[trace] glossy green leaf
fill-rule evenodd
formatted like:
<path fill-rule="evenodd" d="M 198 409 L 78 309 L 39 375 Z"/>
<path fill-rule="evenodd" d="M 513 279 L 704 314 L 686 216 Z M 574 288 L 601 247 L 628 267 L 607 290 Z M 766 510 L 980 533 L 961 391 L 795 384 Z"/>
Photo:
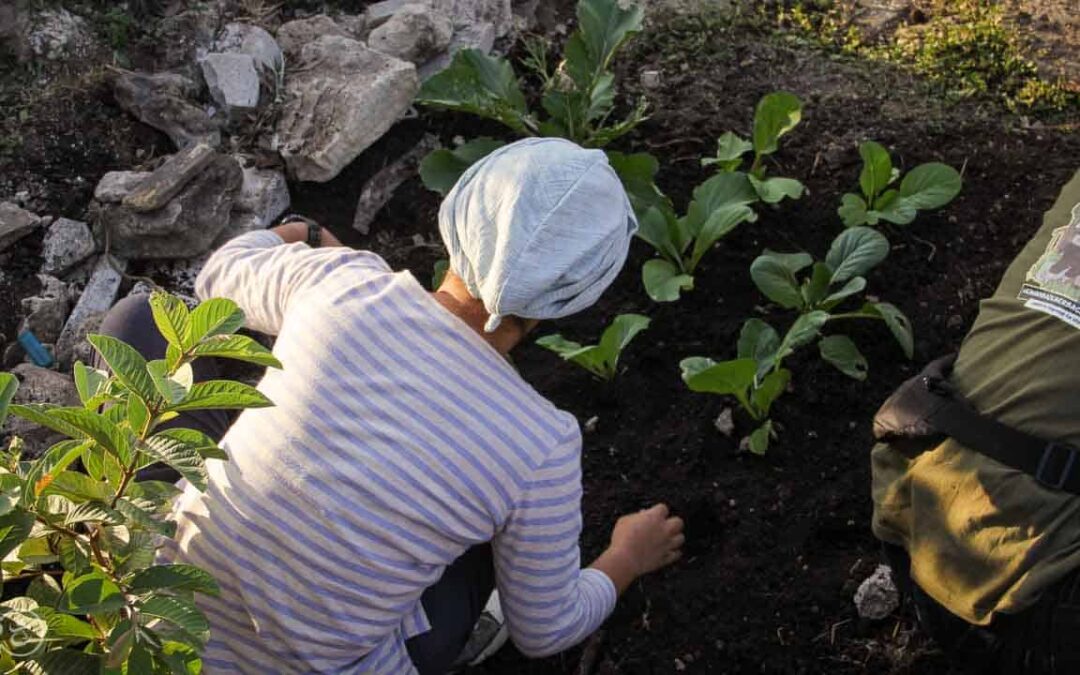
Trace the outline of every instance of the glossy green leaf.
<path fill-rule="evenodd" d="M 134 434 L 142 434 L 149 424 L 150 418 L 150 414 L 148 409 L 141 399 L 132 393 L 129 397 L 127 404 L 127 417 L 130 428 Z"/>
<path fill-rule="evenodd" d="M 629 344 L 638 334 L 647 329 L 651 322 L 651 318 L 638 314 L 629 313 L 616 316 L 612 322 L 604 331 L 598 344 L 606 364 L 612 373 L 616 370 L 620 356 Z"/>
<path fill-rule="evenodd" d="M 766 420 L 760 427 L 750 434 L 748 444 L 749 451 L 760 456 L 764 456 L 768 449 L 771 438 L 775 435 L 772 420 Z"/>
<path fill-rule="evenodd" d="M 241 335 L 218 335 L 206 339 L 191 349 L 191 354 L 198 357 L 211 357 L 231 359 L 255 364 L 266 367 L 281 368 L 280 360 L 273 356 L 272 352 L 252 338 Z"/>
<path fill-rule="evenodd" d="M 753 150 L 753 143 L 730 131 L 721 135 L 718 140 L 716 156 L 701 159 L 702 166 L 718 165 L 719 170 L 729 172 L 737 170 L 742 163 L 744 154 Z"/>
<path fill-rule="evenodd" d="M 150 567 L 133 574 L 126 582 L 133 592 L 139 593 L 158 590 L 189 591 L 216 595 L 220 594 L 220 586 L 209 573 L 195 566 L 180 564 L 169 564 Z"/>
<path fill-rule="evenodd" d="M 680 365 L 683 380 L 691 390 L 696 392 L 743 396 L 753 385 L 757 369 L 757 361 L 748 358 L 722 362 L 713 362 L 696 357 L 681 360 Z"/>
<path fill-rule="evenodd" d="M 79 577 L 65 587 L 64 594 L 59 603 L 59 608 L 63 611 L 74 614 L 91 614 L 115 611 L 124 606 L 124 597 L 119 587 L 112 581 L 100 572 L 95 571 Z"/>
<path fill-rule="evenodd" d="M 637 237 L 647 242 L 661 255 L 674 265 L 678 267 L 682 265 L 682 254 L 690 240 L 690 235 L 669 208 L 654 207 L 649 208 L 639 220 L 639 227 L 637 233 Z"/>
<path fill-rule="evenodd" d="M 772 405 L 786 390 L 791 377 L 791 371 L 781 368 L 771 372 L 763 378 L 758 386 L 751 391 L 751 402 L 756 413 L 754 419 L 761 419 L 768 416 Z"/>
<path fill-rule="evenodd" d="M 753 261 L 750 270 L 751 277 L 758 289 L 767 297 L 774 302 L 785 308 L 802 308 L 804 300 L 792 269 L 791 258 L 778 254 L 767 252 Z M 808 264 L 812 261 L 807 254 Z"/>
<path fill-rule="evenodd" d="M 170 428 L 158 432 L 155 436 L 175 439 L 195 448 L 204 459 L 227 459 L 227 454 L 220 448 L 215 440 L 203 432 L 191 429 L 179 428 Z"/>
<path fill-rule="evenodd" d="M 858 349 L 854 342 L 846 335 L 831 335 L 823 338 L 819 343 L 819 348 L 822 359 L 831 364 L 847 376 L 860 381 L 865 380 L 867 376 L 868 364 L 865 358 Z"/>
<path fill-rule="evenodd" d="M 75 361 L 73 368 L 74 381 L 81 401 L 85 406 L 103 392 L 109 379 L 109 374 L 105 371 L 86 366 L 82 361 Z"/>
<path fill-rule="evenodd" d="M 600 71 L 607 68 L 613 55 L 629 36 L 641 30 L 644 17 L 644 9 L 639 3 L 627 3 L 623 5 L 617 0 L 580 0 L 577 4 L 577 13 L 578 25 L 576 33 L 580 35 L 589 63 L 578 64 L 567 64 L 576 69 Z"/>
<path fill-rule="evenodd" d="M 450 268 L 449 260 L 445 259 L 438 259 L 433 265 L 432 274 L 431 290 L 436 291 L 441 287 Z"/>
<path fill-rule="evenodd" d="M 696 268 L 704 254 L 709 251 L 716 242 L 731 232 L 741 223 L 756 220 L 756 213 L 746 205 L 729 205 L 714 210 L 707 218 L 698 231 L 688 267 L 688 271 L 692 273 Z"/>
<path fill-rule="evenodd" d="M 504 142 L 487 137 L 480 137 L 466 142 L 455 148 L 442 148 L 432 151 L 421 160 L 419 167 L 420 177 L 425 187 L 444 196 L 450 191 L 464 172 L 473 164 L 505 144 Z"/>
<path fill-rule="evenodd" d="M 856 276 L 862 276 L 886 259 L 889 252 L 889 242 L 884 236 L 872 228 L 862 227 L 855 227 L 847 229 L 834 239 L 825 260 L 832 271 L 831 284 L 842 283 Z"/>
<path fill-rule="evenodd" d="M 869 220 L 868 211 L 868 206 L 864 199 L 858 195 L 851 193 L 845 193 L 842 198 L 841 205 L 837 212 L 846 227 L 854 227 L 868 224 Z"/>
<path fill-rule="evenodd" d="M 0 427 L 2 427 L 7 417 L 9 406 L 19 386 L 18 380 L 13 374 L 0 372 Z"/>
<path fill-rule="evenodd" d="M 814 263 L 812 272 L 809 278 L 804 279 L 800 289 L 806 306 L 813 307 L 825 300 L 829 293 L 830 282 L 832 275 L 832 270 L 824 263 L 818 262 Z"/>
<path fill-rule="evenodd" d="M 719 209 L 741 205 L 747 206 L 756 202 L 758 197 L 746 175 L 741 173 L 721 173 L 711 177 L 695 188 L 693 192 L 693 197 L 684 220 L 689 236 L 696 238 L 709 218 Z"/>
<path fill-rule="evenodd" d="M 780 362 L 799 348 L 811 342 L 817 338 L 821 329 L 829 319 L 829 314 L 824 311 L 817 310 L 800 315 L 789 329 L 781 341 L 781 345 L 777 352 L 777 362 Z"/>
<path fill-rule="evenodd" d="M 109 420 L 106 416 L 81 408 L 54 408 L 47 411 L 46 415 L 52 420 L 56 420 L 77 430 L 78 434 L 76 438 L 88 439 L 96 442 L 123 462 L 130 462 L 131 454 L 132 440 L 129 433 Z"/>
<path fill-rule="evenodd" d="M 232 334 L 244 325 L 244 315 L 235 302 L 224 298 L 213 298 L 200 303 L 191 313 L 189 319 L 189 340 L 191 344 L 196 344 L 207 338 L 222 335 Z"/>
<path fill-rule="evenodd" d="M 634 211 L 640 221 L 651 208 L 663 208 L 670 209 L 669 201 L 654 183 L 659 167 L 657 160 L 653 155 L 646 153 L 627 154 L 608 150 L 607 154 L 609 163 L 620 179 L 627 193 Z"/>
<path fill-rule="evenodd" d="M 31 675 L 102 675 L 103 658 L 96 654 L 90 654 L 72 649 L 61 649 L 47 652 L 31 661 L 22 662 L 20 666 Z"/>
<path fill-rule="evenodd" d="M 682 291 L 692 290 L 694 285 L 693 276 L 681 272 L 674 264 L 664 259 L 655 259 L 645 262 L 642 268 L 642 280 L 647 294 L 655 302 L 672 302 L 678 300 Z"/>
<path fill-rule="evenodd" d="M 163 462 L 173 468 L 192 485 L 200 491 L 205 491 L 207 484 L 207 473 L 204 460 L 197 446 L 190 445 L 178 439 L 159 435 L 155 435 L 139 445 L 139 449 L 158 461 Z"/>
<path fill-rule="evenodd" d="M 169 406 L 170 411 L 181 412 L 187 410 L 210 409 L 239 409 L 269 407 L 274 404 L 255 388 L 242 383 L 225 380 L 212 380 L 195 383 L 191 388 L 187 396 L 179 403 Z"/>
<path fill-rule="evenodd" d="M 865 290 L 867 283 L 865 277 L 856 277 L 851 279 L 842 287 L 829 295 L 821 302 L 821 306 L 825 309 L 831 309 L 847 298 L 857 294 Z"/>
<path fill-rule="evenodd" d="M 775 177 L 761 180 L 749 174 L 748 179 L 762 202 L 769 204 L 777 204 L 785 198 L 792 199 L 799 199 L 804 191 L 804 185 L 799 181 L 791 178 Z"/>
<path fill-rule="evenodd" d="M 189 311 L 185 303 L 177 297 L 161 291 L 155 291 L 149 298 L 153 319 L 159 331 L 168 343 L 182 350 L 190 348 L 194 342 L 190 337 Z"/>
<path fill-rule="evenodd" d="M 114 508 L 127 519 L 129 527 L 139 528 L 169 537 L 175 535 L 176 525 L 175 521 L 165 520 L 156 516 L 154 512 L 154 504 L 146 500 L 128 496 L 117 500 Z"/>
<path fill-rule="evenodd" d="M 778 139 L 793 129 L 801 121 L 802 103 L 795 95 L 785 92 L 776 92 L 767 95 L 760 100 L 755 111 L 752 139 L 754 150 L 760 155 L 770 154 L 778 150 Z"/>
<path fill-rule="evenodd" d="M 34 521 L 34 516 L 20 509 L 16 509 L 0 517 L 0 559 L 5 557 L 23 543 L 30 534 Z"/>
<path fill-rule="evenodd" d="M 62 592 L 60 585 L 53 575 L 48 573 L 43 573 L 34 578 L 27 587 L 26 592 L 26 596 L 32 599 L 40 606 L 52 608 L 56 605 Z"/>
<path fill-rule="evenodd" d="M 934 162 L 922 164 L 906 174 L 901 183 L 898 198 L 904 200 L 917 210 L 928 210 L 940 208 L 952 201 L 962 189 L 962 179 L 957 169 L 942 163 Z"/>
<path fill-rule="evenodd" d="M 859 153 L 863 161 L 863 167 L 859 179 L 861 191 L 867 202 L 872 202 L 877 195 L 888 186 L 893 179 L 893 170 L 891 158 L 887 150 L 881 145 L 873 141 L 867 141 L 860 145 Z"/>
<path fill-rule="evenodd" d="M 153 385 L 160 396 L 167 404 L 175 404 L 181 401 L 188 395 L 193 384 L 193 370 L 190 363 L 186 363 L 178 367 L 174 373 L 170 374 L 170 367 L 166 361 L 160 360 L 154 360 L 147 363 L 147 371 L 151 378 Z"/>
<path fill-rule="evenodd" d="M 480 50 L 468 48 L 456 52 L 449 67 L 430 77 L 422 85 L 416 101 L 420 104 L 468 113 L 495 120 L 520 133 L 529 133 L 528 116 L 525 99 L 511 65 L 504 59 L 487 55 Z"/>
<path fill-rule="evenodd" d="M 861 311 L 878 315 L 882 318 L 907 357 L 911 359 L 914 354 L 914 344 L 913 331 L 910 321 L 903 312 L 893 305 L 885 302 L 878 302 L 865 304 Z"/>
<path fill-rule="evenodd" d="M 132 391 L 149 404 L 157 400 L 157 392 L 147 371 L 145 358 L 133 348 L 122 341 L 107 335 L 88 335 L 87 339 L 109 367 L 114 376 L 126 387 Z"/>
<path fill-rule="evenodd" d="M 772 360 L 780 345 L 780 339 L 776 330 L 766 322 L 757 318 L 750 318 L 743 324 L 737 345 L 737 354 L 740 359 L 752 358 L 759 363 Z"/>
<path fill-rule="evenodd" d="M 158 595 L 147 598 L 138 604 L 139 610 L 143 615 L 157 618 L 171 623 L 203 643 L 209 639 L 209 625 L 205 617 L 192 601 L 178 597 Z"/>

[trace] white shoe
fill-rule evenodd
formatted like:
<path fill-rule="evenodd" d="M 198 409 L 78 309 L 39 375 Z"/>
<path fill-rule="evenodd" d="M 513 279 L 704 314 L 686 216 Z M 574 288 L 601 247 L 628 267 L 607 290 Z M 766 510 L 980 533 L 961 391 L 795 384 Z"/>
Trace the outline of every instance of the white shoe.
<path fill-rule="evenodd" d="M 509 637 L 509 632 L 504 619 L 498 592 L 493 591 L 485 607 L 477 621 L 466 644 L 454 665 L 455 670 L 466 665 L 476 666 L 489 658 L 505 645 Z"/>

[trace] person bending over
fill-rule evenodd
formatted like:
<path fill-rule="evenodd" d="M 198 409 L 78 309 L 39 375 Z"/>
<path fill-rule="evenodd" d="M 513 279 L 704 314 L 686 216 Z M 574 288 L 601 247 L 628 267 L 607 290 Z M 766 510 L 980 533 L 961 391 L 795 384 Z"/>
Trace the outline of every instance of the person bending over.
<path fill-rule="evenodd" d="M 219 597 L 198 598 L 213 631 L 202 661 L 208 672 L 287 673 L 314 672 L 443 673 L 455 666 L 494 588 L 512 640 L 525 655 L 542 656 L 565 650 L 591 634 L 610 614 L 618 596 L 635 578 L 679 559 L 683 524 L 663 504 L 619 519 L 607 550 L 585 570 L 580 567 L 582 437 L 576 419 L 544 399 L 513 369 L 506 356 L 543 319 L 563 317 L 590 307 L 622 269 L 636 225 L 626 194 L 603 153 L 556 139 L 528 139 L 498 150 L 468 169 L 440 206 L 439 228 L 450 255 L 450 270 L 438 291 L 430 294 L 408 271 L 395 272 L 376 254 L 342 247 L 329 233 L 303 218 L 234 238 L 210 257 L 196 283 L 199 298 L 228 297 L 244 310 L 247 328 L 277 337 L 273 352 L 284 368 L 267 372 L 258 386 L 276 407 L 244 411 L 234 422 L 215 410 L 180 422 L 219 436 L 230 460 L 208 463 L 209 481 L 205 494 L 187 486 L 176 505 L 177 535 L 162 551 L 163 561 L 198 565 L 212 573 L 223 589 Z M 120 303 L 103 323 L 103 331 L 130 342 L 152 359 L 165 351 L 143 296 Z M 490 653 L 493 644 L 470 645 L 471 655 Z M 195 376 L 212 378 L 212 362 Z"/>

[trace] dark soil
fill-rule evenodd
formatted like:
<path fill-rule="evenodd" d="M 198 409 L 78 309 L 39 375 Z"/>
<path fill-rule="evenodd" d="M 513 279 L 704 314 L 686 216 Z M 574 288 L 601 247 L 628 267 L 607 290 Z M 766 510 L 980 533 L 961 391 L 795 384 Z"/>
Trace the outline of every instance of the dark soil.
<path fill-rule="evenodd" d="M 944 657 L 915 633 L 907 611 L 875 625 L 859 620 L 853 608 L 852 593 L 878 562 L 877 545 L 869 530 L 870 418 L 889 392 L 928 359 L 955 349 L 1006 265 L 1038 226 L 1061 184 L 1075 171 L 1080 141 L 1068 126 L 1049 128 L 1021 124 L 989 103 L 938 104 L 912 79 L 889 69 L 839 60 L 796 42 L 707 22 L 683 21 L 653 33 L 621 68 L 625 90 L 634 93 L 641 68 L 661 68 L 664 89 L 650 94 L 654 114 L 621 149 L 651 151 L 662 159 L 661 186 L 683 207 L 693 187 L 708 176 L 697 160 L 712 153 L 717 135 L 732 129 L 747 134 L 754 104 L 761 95 L 782 88 L 798 94 L 807 103 L 804 121 L 783 143 L 772 171 L 804 180 L 810 194 L 741 228 L 710 253 L 696 277 L 697 288 L 676 304 L 649 303 L 640 284 L 640 265 L 651 256 L 646 244 L 636 242 L 623 274 L 592 311 L 541 328 L 592 342 L 613 315 L 631 311 L 651 315 L 654 324 L 625 354 L 618 380 L 607 386 L 531 343 L 514 355 L 524 377 L 583 423 L 597 416 L 596 431 L 585 436 L 584 558 L 599 554 L 618 515 L 664 500 L 687 521 L 686 557 L 673 568 L 641 580 L 624 596 L 606 627 L 597 673 L 671 673 L 950 672 Z M 893 254 L 870 278 L 870 293 L 899 305 L 913 321 L 917 337 L 917 357 L 909 363 L 881 325 L 853 326 L 850 331 L 872 364 L 868 382 L 853 382 L 820 361 L 812 349 L 792 360 L 794 387 L 773 409 L 781 434 L 765 458 L 737 453 L 738 438 L 721 437 L 712 421 L 732 401 L 690 393 L 679 379 L 678 360 L 690 355 L 731 356 L 743 320 L 758 315 L 785 329 L 793 318 L 767 305 L 748 279 L 748 264 L 764 247 L 822 255 L 841 227 L 836 214 L 840 194 L 855 187 L 859 170 L 858 141 L 872 138 L 886 144 L 904 168 L 936 159 L 964 169 L 965 191 L 944 211 L 922 215 L 912 228 L 889 233 Z M 375 169 L 363 159 L 330 185 L 297 187 L 294 200 L 359 245 L 370 246 L 426 281 L 437 257 L 437 199 L 413 180 L 402 188 L 375 222 L 372 240 L 358 239 L 348 228 L 362 177 Z M 475 673 L 574 673 L 581 648 L 549 659 L 527 660 L 508 648 Z M 380 142 L 389 154 L 424 131 L 473 136 L 483 127 L 472 120 L 424 114 Z"/>

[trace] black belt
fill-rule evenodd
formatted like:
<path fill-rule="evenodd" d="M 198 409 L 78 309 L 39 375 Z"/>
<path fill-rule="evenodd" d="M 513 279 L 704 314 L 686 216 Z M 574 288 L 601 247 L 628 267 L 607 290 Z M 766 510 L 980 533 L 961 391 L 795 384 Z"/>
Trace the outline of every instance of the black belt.
<path fill-rule="evenodd" d="M 926 438 L 943 435 L 950 437 L 966 447 L 1010 467 L 1033 476 L 1038 482 L 1049 488 L 1080 494 L 1080 451 L 1072 445 L 1058 441 L 1048 441 L 1006 425 L 979 413 L 948 381 L 956 356 L 948 356 L 933 362 L 918 375 L 904 383 L 886 402 L 874 419 L 874 437 L 885 441 L 897 439 Z"/>

